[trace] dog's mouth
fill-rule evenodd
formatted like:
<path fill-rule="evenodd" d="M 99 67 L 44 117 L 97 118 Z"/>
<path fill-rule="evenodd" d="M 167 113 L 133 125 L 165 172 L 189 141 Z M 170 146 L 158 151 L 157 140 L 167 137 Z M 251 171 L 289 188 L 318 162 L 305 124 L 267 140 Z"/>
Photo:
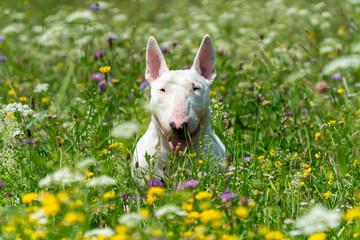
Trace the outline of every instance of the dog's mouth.
<path fill-rule="evenodd" d="M 165 137 L 167 137 L 169 145 L 172 151 L 176 152 L 175 151 L 178 145 L 180 151 L 184 151 L 186 147 L 190 148 L 191 150 L 193 143 L 193 141 L 194 137 L 198 135 L 200 131 L 200 123 L 197 127 L 193 132 L 186 131 L 185 130 L 183 134 L 168 134 L 163 128 L 159 121 L 158 122 L 159 126 L 162 133 Z"/>

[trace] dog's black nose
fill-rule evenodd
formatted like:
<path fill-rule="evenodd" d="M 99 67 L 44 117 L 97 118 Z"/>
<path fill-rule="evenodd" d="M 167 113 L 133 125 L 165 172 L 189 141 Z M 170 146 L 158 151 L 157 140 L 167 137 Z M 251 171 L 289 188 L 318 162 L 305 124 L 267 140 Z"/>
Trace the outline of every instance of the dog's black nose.
<path fill-rule="evenodd" d="M 188 123 L 186 123 L 186 122 L 182 124 L 180 128 L 176 128 L 176 124 L 173 122 L 171 122 L 170 125 L 171 129 L 175 135 L 185 135 L 185 132 L 188 128 Z"/>

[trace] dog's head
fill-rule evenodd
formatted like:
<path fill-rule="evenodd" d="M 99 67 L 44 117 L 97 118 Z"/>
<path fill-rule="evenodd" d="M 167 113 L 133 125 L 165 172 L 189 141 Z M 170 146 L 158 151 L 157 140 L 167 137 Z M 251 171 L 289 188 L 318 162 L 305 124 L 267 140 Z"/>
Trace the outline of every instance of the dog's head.
<path fill-rule="evenodd" d="M 189 147 L 192 141 L 203 129 L 201 128 L 209 123 L 210 110 L 209 107 L 209 88 L 216 75 L 215 64 L 215 55 L 213 46 L 209 36 L 205 35 L 193 63 L 193 66 L 187 70 L 180 70 L 170 71 L 167 66 L 164 57 L 154 37 L 150 37 L 148 41 L 146 55 L 146 71 L 145 76 L 151 87 L 151 98 L 150 105 L 151 111 L 162 133 L 168 139 L 170 147 L 174 151 L 177 145 L 182 150 L 187 146 Z"/>

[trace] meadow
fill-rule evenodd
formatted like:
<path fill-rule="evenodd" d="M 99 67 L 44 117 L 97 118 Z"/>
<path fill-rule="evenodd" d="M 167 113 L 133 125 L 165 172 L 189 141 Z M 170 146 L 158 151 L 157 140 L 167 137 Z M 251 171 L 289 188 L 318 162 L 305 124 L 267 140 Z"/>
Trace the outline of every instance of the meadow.
<path fill-rule="evenodd" d="M 228 1 L 224 0 L 180 1 L 143 0 L 75 1 L 5 0 L 0 3 L 0 239 L 98 240 L 143 239 L 264 239 L 268 240 L 289 239 L 360 239 L 360 158 L 359 154 L 360 130 L 360 0 L 299 1 L 283 0 Z M 167 182 L 153 176 L 143 187 L 132 177 L 130 166 L 135 145 L 147 128 L 151 117 L 148 107 L 150 89 L 144 77 L 146 43 L 150 36 L 156 37 L 171 70 L 190 67 L 204 34 L 210 34 L 215 48 L 217 77 L 211 87 L 212 128 L 224 143 L 228 152 L 222 171 L 208 173 L 210 161 L 188 150 L 172 158 L 171 164 L 164 166 L 172 172 Z M 111 66 L 109 71 L 98 71 L 105 66 Z M 190 170 L 184 166 L 189 162 L 193 165 Z"/>

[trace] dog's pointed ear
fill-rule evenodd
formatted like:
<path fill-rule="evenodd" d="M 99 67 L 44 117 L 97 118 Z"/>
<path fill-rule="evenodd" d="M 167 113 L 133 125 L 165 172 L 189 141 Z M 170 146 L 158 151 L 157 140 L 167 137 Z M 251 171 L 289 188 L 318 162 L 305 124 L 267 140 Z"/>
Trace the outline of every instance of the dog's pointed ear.
<path fill-rule="evenodd" d="M 196 70 L 202 76 L 211 84 L 216 76 L 215 63 L 215 54 L 213 45 L 211 39 L 209 35 L 205 35 L 200 46 L 200 47 L 194 60 L 192 68 Z"/>
<path fill-rule="evenodd" d="M 164 57 L 158 44 L 155 38 L 151 36 L 148 41 L 147 45 L 146 54 L 146 68 L 145 77 L 147 81 L 151 83 L 152 82 L 162 75 L 165 71 L 169 71 L 166 64 Z"/>

